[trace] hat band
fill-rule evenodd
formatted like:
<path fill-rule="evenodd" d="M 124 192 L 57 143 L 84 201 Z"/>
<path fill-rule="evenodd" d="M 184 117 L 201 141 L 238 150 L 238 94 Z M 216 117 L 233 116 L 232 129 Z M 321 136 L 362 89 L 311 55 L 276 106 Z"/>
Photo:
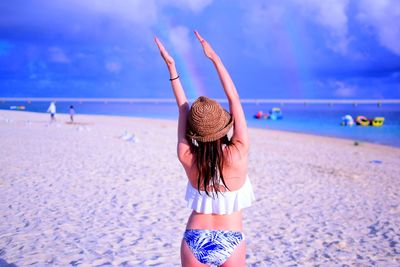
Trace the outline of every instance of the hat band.
<path fill-rule="evenodd" d="M 231 118 L 229 122 L 225 127 L 218 131 L 214 133 L 203 136 L 197 134 L 190 130 L 189 131 L 186 135 L 188 137 L 197 141 L 204 142 L 212 142 L 217 140 L 221 138 L 227 134 L 233 125 L 234 119 L 232 115 Z"/>

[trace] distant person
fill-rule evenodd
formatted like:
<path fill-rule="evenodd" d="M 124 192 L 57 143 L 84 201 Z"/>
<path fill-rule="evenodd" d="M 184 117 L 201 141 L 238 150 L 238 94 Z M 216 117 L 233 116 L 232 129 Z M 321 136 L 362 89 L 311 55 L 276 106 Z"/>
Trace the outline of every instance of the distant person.
<path fill-rule="evenodd" d="M 53 102 L 51 102 L 47 110 L 47 112 L 50 112 L 50 116 L 51 122 L 54 122 L 55 121 L 56 107 L 54 100 Z"/>
<path fill-rule="evenodd" d="M 161 54 L 169 70 L 171 85 L 175 96 L 179 112 L 177 150 L 179 160 L 183 166 L 188 178 L 186 193 L 186 201 L 192 212 L 188 220 L 181 245 L 181 258 L 182 266 L 206 266 L 202 264 L 213 266 L 245 266 L 246 247 L 242 221 L 242 209 L 251 205 L 254 198 L 252 186 L 248 177 L 248 157 L 249 141 L 245 115 L 235 86 L 230 76 L 219 57 L 214 51 L 208 42 L 195 32 L 207 58 L 211 60 L 215 67 L 229 102 L 230 112 L 227 111 L 216 101 L 201 95 L 190 107 L 179 79 L 174 60 L 169 54 L 159 40 L 155 39 Z M 228 139 L 228 133 L 233 128 L 233 136 Z"/>
<path fill-rule="evenodd" d="M 70 118 L 70 122 L 72 123 L 74 122 L 74 118 L 75 112 L 74 107 L 72 104 L 69 109 Z"/>

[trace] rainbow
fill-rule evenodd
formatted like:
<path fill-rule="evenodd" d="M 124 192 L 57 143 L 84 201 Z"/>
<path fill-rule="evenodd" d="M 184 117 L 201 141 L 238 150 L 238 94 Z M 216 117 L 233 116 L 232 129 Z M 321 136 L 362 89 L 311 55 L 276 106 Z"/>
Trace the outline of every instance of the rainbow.
<path fill-rule="evenodd" d="M 160 39 L 164 44 L 166 48 L 169 52 L 174 58 L 179 75 L 186 95 L 188 99 L 192 100 L 202 95 L 207 95 L 204 84 L 199 73 L 194 60 L 190 53 L 184 53 L 179 51 L 172 46 L 170 41 L 168 35 L 170 31 L 174 27 L 173 23 L 164 21 L 157 24 L 155 28 L 155 32 Z"/>
<path fill-rule="evenodd" d="M 287 89 L 291 90 L 291 96 L 293 97 L 300 98 L 305 97 L 308 87 L 305 83 L 310 78 L 311 74 L 307 65 L 307 56 L 301 51 L 305 51 L 303 46 L 307 45 L 302 38 L 302 32 L 305 31 L 304 26 L 295 24 L 294 21 L 289 18 L 285 18 L 280 25 L 282 30 L 276 32 L 275 39 L 281 60 L 281 62 L 284 62 L 286 67 L 283 71 L 282 76 L 282 81 Z"/>
<path fill-rule="evenodd" d="M 173 54 L 176 54 L 175 59 L 177 63 L 177 67 L 181 77 L 183 78 L 182 83 L 184 87 L 186 95 L 187 95 L 188 99 L 194 99 L 202 95 L 207 95 L 203 82 L 200 78 L 200 75 L 196 67 L 193 59 L 190 55 L 180 54 L 177 52 Z"/>

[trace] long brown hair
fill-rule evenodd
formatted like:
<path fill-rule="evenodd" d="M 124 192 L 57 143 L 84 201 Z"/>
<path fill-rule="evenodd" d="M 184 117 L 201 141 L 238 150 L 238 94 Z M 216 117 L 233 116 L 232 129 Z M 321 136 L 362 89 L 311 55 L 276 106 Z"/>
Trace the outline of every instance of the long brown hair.
<path fill-rule="evenodd" d="M 223 175 L 223 170 L 224 164 L 226 160 L 224 153 L 224 146 L 229 146 L 233 145 L 226 135 L 225 136 L 215 141 L 209 142 L 202 142 L 198 141 L 194 142 L 190 142 L 192 152 L 195 156 L 195 163 L 198 170 L 197 187 L 200 193 L 200 188 L 203 188 L 207 195 L 212 195 L 217 194 L 222 191 L 220 188 L 221 182 L 224 187 L 229 190 L 229 189 L 225 182 Z"/>

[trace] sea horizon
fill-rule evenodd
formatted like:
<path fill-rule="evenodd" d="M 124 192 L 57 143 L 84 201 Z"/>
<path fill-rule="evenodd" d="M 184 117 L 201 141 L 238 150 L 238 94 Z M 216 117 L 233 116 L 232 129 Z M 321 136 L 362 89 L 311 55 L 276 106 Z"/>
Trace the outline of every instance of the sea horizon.
<path fill-rule="evenodd" d="M 241 103 L 264 103 L 287 104 L 327 104 L 331 105 L 336 104 L 350 104 L 354 105 L 363 104 L 400 104 L 400 99 L 394 98 L 349 98 L 345 99 L 341 98 L 241 98 Z M 0 97 L 0 102 L 14 102 L 18 101 L 27 102 L 52 102 L 50 101 L 59 102 L 105 102 L 110 103 L 114 102 L 121 103 L 155 103 L 159 102 L 168 103 L 175 103 L 175 98 L 143 98 L 109 97 L 57 97 Z M 212 98 L 220 102 L 228 102 L 227 98 Z M 187 98 L 191 102 L 197 98 Z"/>

